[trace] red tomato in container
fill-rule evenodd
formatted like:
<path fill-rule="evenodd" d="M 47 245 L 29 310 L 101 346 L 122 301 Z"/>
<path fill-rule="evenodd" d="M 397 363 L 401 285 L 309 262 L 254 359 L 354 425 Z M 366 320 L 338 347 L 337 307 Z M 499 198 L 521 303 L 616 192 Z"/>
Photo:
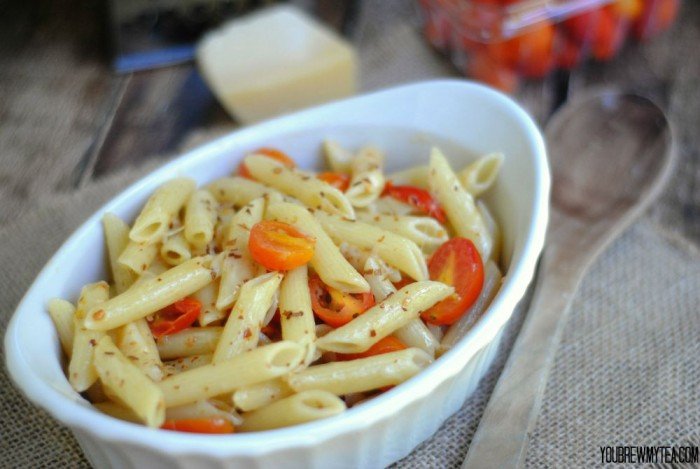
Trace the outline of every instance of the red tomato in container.
<path fill-rule="evenodd" d="M 454 287 L 456 293 L 436 304 L 421 314 L 422 319 L 428 323 L 436 325 L 449 325 L 455 323 L 473 304 L 477 299 L 483 287 L 484 273 L 482 260 L 473 242 L 468 239 L 456 237 L 446 242 L 432 255 L 428 267 L 431 280 L 439 281 Z"/>
<path fill-rule="evenodd" d="M 468 63 L 467 74 L 475 79 L 486 83 L 507 93 L 512 93 L 516 91 L 519 85 L 519 78 L 515 71 L 493 59 L 487 49 L 485 48 L 470 54 Z"/>
<path fill-rule="evenodd" d="M 645 0 L 642 12 L 640 16 L 633 26 L 633 30 L 635 37 L 641 40 L 646 40 L 668 29 L 676 19 L 680 8 L 680 0 Z"/>

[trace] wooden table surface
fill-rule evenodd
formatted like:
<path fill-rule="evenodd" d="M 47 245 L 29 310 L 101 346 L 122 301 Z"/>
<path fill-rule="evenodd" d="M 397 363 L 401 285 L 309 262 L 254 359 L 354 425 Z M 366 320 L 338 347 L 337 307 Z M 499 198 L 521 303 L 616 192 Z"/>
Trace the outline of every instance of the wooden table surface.
<path fill-rule="evenodd" d="M 235 124 L 215 101 L 192 64 L 123 75 L 113 74 L 108 65 L 102 3 L 88 0 L 65 0 L 58 2 L 44 0 L 0 6 L 0 196 L 15 201 L 0 212 L 0 223 L 9 222 L 31 207 L 33 202 L 56 191 L 67 191 L 146 159 L 174 153 L 196 132 L 213 128 L 234 128 Z M 668 112 L 675 125 L 680 151 L 680 160 L 673 183 L 652 212 L 656 218 L 696 242 L 700 242 L 700 1 L 686 0 L 675 28 L 648 44 L 628 46 L 615 62 L 603 65 L 591 64 L 572 74 L 570 85 L 570 99 L 576 99 L 601 87 L 612 87 L 640 92 L 657 100 Z M 414 2 L 407 0 L 366 0 L 361 3 L 358 23 L 349 35 L 356 43 L 361 41 L 365 50 L 372 47 L 372 37 L 399 24 L 416 25 L 417 19 Z M 555 87 L 551 79 L 542 83 L 527 84 L 516 96 L 543 125 L 547 121 Z M 343 0 L 320 1 L 319 14 L 330 22 L 338 24 L 337 9 Z M 443 74 L 458 76 L 457 72 L 446 63 Z M 396 83 L 415 78 L 408 75 L 396 77 Z M 377 84 L 365 84 L 365 90 Z"/>

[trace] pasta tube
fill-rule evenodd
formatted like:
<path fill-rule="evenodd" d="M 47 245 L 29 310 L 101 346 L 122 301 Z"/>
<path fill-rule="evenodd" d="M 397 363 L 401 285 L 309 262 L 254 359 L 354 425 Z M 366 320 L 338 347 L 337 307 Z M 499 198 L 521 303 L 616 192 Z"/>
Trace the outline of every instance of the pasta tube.
<path fill-rule="evenodd" d="M 120 402 L 130 409 L 143 422 L 148 426 L 157 428 L 163 424 L 165 417 L 165 403 L 162 391 L 145 375 L 133 364 L 128 360 L 114 344 L 109 336 L 104 336 L 98 343 L 95 349 L 95 367 L 104 386 L 117 396 Z"/>
<path fill-rule="evenodd" d="M 102 221 L 110 268 L 111 273 L 117 295 L 124 292 L 132 285 L 136 278 L 133 272 L 126 266 L 117 261 L 129 242 L 129 229 L 128 225 L 112 213 L 106 213 L 103 217 Z"/>
<path fill-rule="evenodd" d="M 83 286 L 74 317 L 74 328 L 73 345 L 68 370 L 70 383 L 76 391 L 82 392 L 88 389 L 98 378 L 94 365 L 94 348 L 105 332 L 91 330 L 85 327 L 86 312 L 94 306 L 99 306 L 109 299 L 109 285 L 105 282 L 98 282 Z"/>
<path fill-rule="evenodd" d="M 416 280 L 424 280 L 428 278 L 428 271 L 425 259 L 420 249 L 413 241 L 391 232 L 365 223 L 348 220 L 321 212 L 316 212 L 315 216 L 329 235 L 338 243 L 345 241 L 362 249 L 371 249 L 383 260 L 388 264 L 400 270 L 410 277 Z"/>
<path fill-rule="evenodd" d="M 293 342 L 282 341 L 276 343 L 257 348 L 251 351 L 235 356 L 231 359 L 215 364 L 214 363 L 185 371 L 167 378 L 158 384 L 164 394 L 167 407 L 177 406 L 231 392 L 236 389 L 284 375 L 297 368 L 302 361 L 305 353 L 303 347 Z"/>
<path fill-rule="evenodd" d="M 262 408 L 245 414 L 243 421 L 239 428 L 242 432 L 266 430 L 290 426 L 329 417 L 343 412 L 346 408 L 345 403 L 335 395 L 325 391 L 315 390 L 309 390 L 287 397 Z"/>
<path fill-rule="evenodd" d="M 214 229 L 217 217 L 217 201 L 209 191 L 201 189 L 193 193 L 186 205 L 184 223 L 184 238 L 196 249 L 202 250 L 213 240 L 214 234 Z"/>
<path fill-rule="evenodd" d="M 438 221 L 431 217 L 406 216 L 382 214 L 372 214 L 364 212 L 358 212 L 357 216 L 357 220 L 368 224 L 372 224 L 380 228 L 397 234 L 414 242 L 418 246 L 426 252 L 431 253 L 438 247 L 448 240 L 449 236 L 446 230 Z"/>
<path fill-rule="evenodd" d="M 315 340 L 315 322 L 311 305 L 311 300 L 308 282 L 307 266 L 304 265 L 287 272 L 281 284 L 279 300 L 280 319 L 283 339 L 299 343 L 307 348 L 307 357 L 304 363 L 309 364 L 312 360 L 314 349 L 313 344 Z"/>
<path fill-rule="evenodd" d="M 255 178 L 287 195 L 294 197 L 309 207 L 341 215 L 353 219 L 355 215 L 352 205 L 340 190 L 308 173 L 293 168 L 289 168 L 274 160 L 263 155 L 250 155 L 244 159 L 247 168 Z"/>
<path fill-rule="evenodd" d="M 170 223 L 184 205 L 196 187 L 194 180 L 187 178 L 176 178 L 165 183 L 153 193 L 137 218 L 129 234 L 131 240 L 138 243 L 152 244 L 160 240 L 169 228 Z"/>
<path fill-rule="evenodd" d="M 131 240 L 124 249 L 118 259 L 118 263 L 125 268 L 129 269 L 136 275 L 141 275 L 148 270 L 158 253 L 158 248 L 157 244 L 138 243 Z"/>
<path fill-rule="evenodd" d="M 199 355 L 193 355 L 164 362 L 164 371 L 166 377 L 174 375 L 206 365 L 210 364 L 212 360 L 212 354 L 203 354 Z"/>
<path fill-rule="evenodd" d="M 232 401 L 235 407 L 240 410 L 246 412 L 254 410 L 268 405 L 280 399 L 290 396 L 294 392 L 283 379 L 278 378 L 243 387 L 235 391 L 232 395 Z"/>
<path fill-rule="evenodd" d="M 474 197 L 478 197 L 490 188 L 496 180 L 505 156 L 501 153 L 491 153 L 481 157 L 469 165 L 459 172 L 458 177 L 464 189 Z"/>
<path fill-rule="evenodd" d="M 174 359 L 174 358 L 213 353 L 220 338 L 223 328 L 221 327 L 196 327 L 192 328 L 188 328 L 176 333 L 162 336 L 156 340 L 157 349 L 161 358 L 165 360 Z"/>
<path fill-rule="evenodd" d="M 248 281 L 243 285 L 238 299 L 227 320 L 213 356 L 213 363 L 218 364 L 244 352 L 251 350 L 257 346 L 262 322 L 271 305 L 282 278 L 282 274 L 275 272 L 271 272 Z"/>
<path fill-rule="evenodd" d="M 179 232 L 167 238 L 163 243 L 160 250 L 161 257 L 166 263 L 172 266 L 178 265 L 192 258 L 190 247 L 182 232 Z"/>
<path fill-rule="evenodd" d="M 271 194 L 275 194 L 282 197 L 281 193 L 273 188 L 267 186 L 258 182 L 238 176 L 227 177 L 216 180 L 206 187 L 215 197 L 220 202 L 230 203 L 237 207 L 240 207 L 247 204 L 253 200 Z"/>
<path fill-rule="evenodd" d="M 323 350 L 347 354 L 364 352 L 377 342 L 418 317 L 420 313 L 454 293 L 454 288 L 440 282 L 428 281 L 419 281 L 408 285 L 348 323 L 330 332 L 316 341 L 317 347 Z"/>
<path fill-rule="evenodd" d="M 147 279 L 123 293 L 99 305 L 93 307 L 89 310 L 85 319 L 85 325 L 88 329 L 104 331 L 115 328 L 153 313 L 198 290 L 212 281 L 212 270 L 208 267 L 211 262 L 211 258 L 203 257 L 196 257 L 153 278 Z"/>
<path fill-rule="evenodd" d="M 352 153 L 344 148 L 337 142 L 333 140 L 327 139 L 323 141 L 323 154 L 328 165 L 333 171 L 338 172 L 347 173 L 351 171 L 352 157 Z"/>
<path fill-rule="evenodd" d="M 67 358 L 71 358 L 74 336 L 74 322 L 75 308 L 70 302 L 58 298 L 54 298 L 48 302 L 48 311 L 56 329 L 61 346 Z"/>
<path fill-rule="evenodd" d="M 323 282 L 343 292 L 360 293 L 369 291 L 369 286 L 365 280 L 347 261 L 313 215 L 306 208 L 290 203 L 274 203 L 267 208 L 266 218 L 285 222 L 293 225 L 298 229 L 306 234 L 316 238 L 315 251 L 310 263 Z"/>
<path fill-rule="evenodd" d="M 409 348 L 404 350 L 377 355 L 371 357 L 341 362 L 333 362 L 310 367 L 298 372 L 287 375 L 285 379 L 291 388 L 298 392 L 310 390 L 322 390 L 338 395 L 344 395 L 373 390 L 388 386 L 397 385 L 407 380 L 432 363 L 433 359 L 422 350 L 415 348 Z"/>
<path fill-rule="evenodd" d="M 463 188 L 443 154 L 437 148 L 433 148 L 430 158 L 429 185 L 431 190 L 442 205 L 452 226 L 458 235 L 470 239 L 476 246 L 483 260 L 489 259 L 493 246 L 493 241 L 490 236 L 482 218 L 475 205 L 473 197 Z"/>
<path fill-rule="evenodd" d="M 349 187 L 345 193 L 346 197 L 354 207 L 365 207 L 377 199 L 381 194 L 384 188 L 385 180 L 382 170 L 384 159 L 383 153 L 379 150 L 373 147 L 364 147 L 352 161 L 351 170 L 352 175 Z"/>
<path fill-rule="evenodd" d="M 163 375 L 162 364 L 154 338 L 145 319 L 142 318 L 127 324 L 118 329 L 116 335 L 116 342 L 118 347 L 123 354 L 147 376 L 154 381 L 158 381 L 162 379 Z"/>

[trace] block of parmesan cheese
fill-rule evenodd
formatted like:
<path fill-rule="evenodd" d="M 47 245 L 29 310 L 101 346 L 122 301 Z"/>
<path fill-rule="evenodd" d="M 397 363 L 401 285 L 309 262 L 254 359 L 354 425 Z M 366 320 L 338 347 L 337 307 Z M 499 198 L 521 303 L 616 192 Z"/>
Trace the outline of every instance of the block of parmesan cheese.
<path fill-rule="evenodd" d="M 246 124 L 284 113 L 351 95 L 356 91 L 356 55 L 352 47 L 343 39 L 296 8 L 289 6 L 278 6 L 235 20 L 208 34 L 203 38 L 197 49 L 197 64 L 206 81 L 223 106 L 241 123 Z"/>

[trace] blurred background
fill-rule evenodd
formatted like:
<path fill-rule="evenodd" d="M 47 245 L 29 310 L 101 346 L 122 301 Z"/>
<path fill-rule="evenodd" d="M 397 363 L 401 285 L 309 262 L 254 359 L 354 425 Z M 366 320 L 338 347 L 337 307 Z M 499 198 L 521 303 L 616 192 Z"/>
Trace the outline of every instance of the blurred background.
<path fill-rule="evenodd" d="M 56 191 L 68 191 L 117 171 L 151 161 L 158 161 L 245 123 L 225 110 L 214 79 L 202 72 L 207 66 L 196 62 L 196 47 L 202 35 L 229 21 L 278 3 L 293 4 L 354 51 L 355 93 L 361 93 L 401 83 L 440 77 L 472 77 L 510 93 L 543 124 L 560 103 L 603 87 L 639 91 L 663 105 L 676 124 L 684 155 L 674 186 L 667 194 L 661 220 L 684 220 L 685 234 L 700 240 L 700 193 L 697 130 L 700 126 L 698 79 L 700 75 L 700 2 L 687 0 L 310 0 L 279 2 L 269 0 L 67 0 L 0 3 L 0 194 L 6 202 L 0 211 L 0 223 L 8 223 L 33 206 L 33 200 Z M 234 68 L 244 55 L 238 46 L 238 57 L 231 53 L 214 61 Z M 251 47 L 250 56 L 266 54 Z M 315 52 L 310 50 L 308 60 L 313 61 Z"/>

